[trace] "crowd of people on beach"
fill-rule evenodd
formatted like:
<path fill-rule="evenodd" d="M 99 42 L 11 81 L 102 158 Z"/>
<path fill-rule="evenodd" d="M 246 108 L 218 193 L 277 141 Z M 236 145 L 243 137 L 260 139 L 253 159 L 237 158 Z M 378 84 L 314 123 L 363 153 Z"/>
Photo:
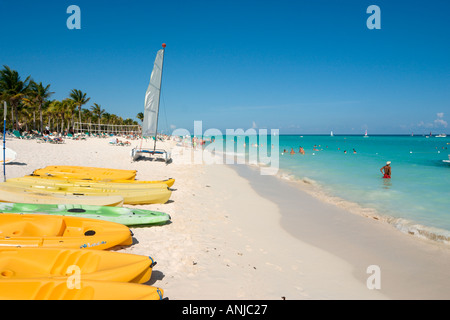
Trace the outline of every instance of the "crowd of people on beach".
<path fill-rule="evenodd" d="M 131 145 L 130 140 L 138 140 L 143 138 L 140 133 L 134 132 L 87 132 L 75 132 L 73 128 L 66 129 L 65 131 L 61 132 L 53 131 L 53 133 L 47 125 L 42 133 L 36 130 L 28 129 L 30 130 L 24 130 L 20 127 L 19 130 L 6 130 L 6 137 L 10 137 L 29 140 L 33 139 L 39 142 L 64 143 L 64 139 L 79 140 L 85 140 L 89 137 L 102 138 L 110 138 L 114 137 L 114 142 L 120 145 Z M 167 135 L 158 134 L 157 140 L 162 140 L 167 139 Z M 119 138 L 125 139 L 126 141 L 119 140 Z M 149 137 L 143 137 L 146 139 Z"/>

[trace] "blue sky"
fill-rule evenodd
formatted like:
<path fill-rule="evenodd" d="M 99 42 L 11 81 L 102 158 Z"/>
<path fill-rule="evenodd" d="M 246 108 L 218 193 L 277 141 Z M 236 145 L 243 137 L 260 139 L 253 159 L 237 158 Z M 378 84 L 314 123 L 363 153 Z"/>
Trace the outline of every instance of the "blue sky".
<path fill-rule="evenodd" d="M 266 128 L 280 129 L 280 133 L 328 133 L 332 130 L 337 134 L 384 133 L 432 133 L 450 132 L 450 2 L 446 0 L 418 1 L 380 1 L 376 0 L 310 1 L 234 1 L 169 1 L 8 1 L 0 0 L 0 63 L 16 70 L 24 77 L 31 75 L 35 80 L 50 83 L 55 99 L 65 99 L 73 88 L 80 89 L 91 98 L 90 105 L 97 102 L 108 112 L 135 119 L 137 113 L 143 111 L 144 97 L 156 53 L 164 41 L 167 45 L 164 66 L 160 121 L 160 128 L 167 131 L 174 127 L 192 130 L 194 120 L 203 120 L 203 128 L 233 129 Z M 81 30 L 70 30 L 66 27 L 67 7 L 74 4 L 81 8 Z M 373 3 L 381 8 L 381 30 L 369 30 L 365 23 L 370 16 L 365 9 Z"/>

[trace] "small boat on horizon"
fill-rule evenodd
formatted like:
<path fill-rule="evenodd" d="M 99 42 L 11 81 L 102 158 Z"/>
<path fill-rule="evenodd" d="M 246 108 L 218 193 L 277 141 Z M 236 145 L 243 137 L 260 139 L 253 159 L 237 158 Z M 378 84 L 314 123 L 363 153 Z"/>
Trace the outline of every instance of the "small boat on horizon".
<path fill-rule="evenodd" d="M 447 135 L 443 133 L 440 134 L 435 136 L 436 137 L 440 137 L 438 138 L 443 137 L 447 137 Z"/>
<path fill-rule="evenodd" d="M 364 138 L 368 138 L 369 136 L 367 134 L 367 130 L 365 130 L 365 133 Z"/>
<path fill-rule="evenodd" d="M 448 156 L 449 160 L 441 160 L 444 162 L 450 164 L 450 153 Z"/>

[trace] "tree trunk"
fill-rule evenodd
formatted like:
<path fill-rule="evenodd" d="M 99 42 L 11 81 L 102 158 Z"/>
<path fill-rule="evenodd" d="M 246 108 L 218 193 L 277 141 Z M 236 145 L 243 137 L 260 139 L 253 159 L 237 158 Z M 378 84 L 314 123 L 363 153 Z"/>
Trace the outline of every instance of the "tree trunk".
<path fill-rule="evenodd" d="M 42 107 L 42 103 L 39 103 L 39 107 L 40 121 L 40 131 L 42 134 L 43 130 L 43 120 Z"/>
<path fill-rule="evenodd" d="M 80 128 L 81 130 L 81 104 L 79 107 L 79 128 L 80 132 L 81 132 Z"/>

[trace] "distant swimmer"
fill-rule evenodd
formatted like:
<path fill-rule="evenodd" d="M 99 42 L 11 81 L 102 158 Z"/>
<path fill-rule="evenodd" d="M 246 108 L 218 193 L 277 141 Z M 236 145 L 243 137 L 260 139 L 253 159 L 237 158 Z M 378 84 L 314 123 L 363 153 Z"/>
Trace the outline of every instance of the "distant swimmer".
<path fill-rule="evenodd" d="M 291 150 L 290 154 L 295 154 L 294 149 L 292 147 Z"/>
<path fill-rule="evenodd" d="M 304 149 L 300 146 L 299 151 L 300 154 L 304 155 L 305 153 Z"/>
<path fill-rule="evenodd" d="M 385 167 L 384 165 L 381 169 L 380 167 L 380 172 L 383 173 L 384 176 L 382 177 L 385 178 L 390 179 L 391 177 L 391 165 L 390 167 L 391 161 L 387 161 Z"/>

